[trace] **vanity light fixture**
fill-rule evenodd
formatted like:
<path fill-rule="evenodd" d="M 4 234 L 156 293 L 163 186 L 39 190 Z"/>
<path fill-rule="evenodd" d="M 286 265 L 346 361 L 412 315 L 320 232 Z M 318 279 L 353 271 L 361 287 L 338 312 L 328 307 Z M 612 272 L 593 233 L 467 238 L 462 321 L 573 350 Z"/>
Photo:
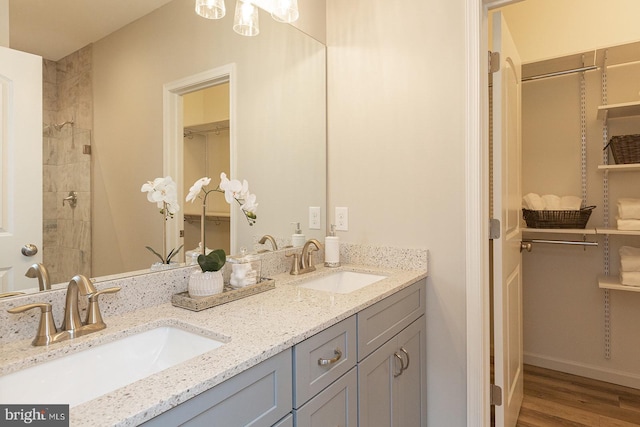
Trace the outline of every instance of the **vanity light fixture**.
<path fill-rule="evenodd" d="M 271 14 L 274 19 L 279 22 L 287 23 L 291 23 L 297 20 L 299 16 L 298 4 L 297 0 L 274 0 L 273 8 Z"/>
<path fill-rule="evenodd" d="M 205 18 L 210 19 L 220 19 L 224 17 L 226 13 L 226 10 L 224 0 L 196 0 L 195 5 L 195 10 L 197 14 Z"/>
<path fill-rule="evenodd" d="M 278 22 L 287 23 L 291 23 L 297 20 L 299 16 L 298 4 L 298 0 L 236 0 L 236 4 L 233 28 L 236 33 L 245 36 L 254 36 L 259 34 L 259 24 L 258 7 L 270 13 L 273 19 Z M 225 5 L 224 0 L 195 0 L 195 10 L 198 15 L 208 19 L 222 19 L 225 15 Z"/>
<path fill-rule="evenodd" d="M 248 0 L 237 0 L 236 4 L 233 28 L 234 31 L 239 34 L 245 36 L 255 36 L 259 34 L 259 20 L 257 7 Z"/>

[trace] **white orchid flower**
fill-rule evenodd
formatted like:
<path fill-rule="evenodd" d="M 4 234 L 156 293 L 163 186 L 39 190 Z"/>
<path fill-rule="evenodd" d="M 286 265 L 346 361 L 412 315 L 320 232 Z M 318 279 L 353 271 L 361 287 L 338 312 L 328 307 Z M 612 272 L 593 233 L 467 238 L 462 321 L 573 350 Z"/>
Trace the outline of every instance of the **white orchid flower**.
<path fill-rule="evenodd" d="M 147 199 L 151 202 L 156 203 L 159 208 L 163 209 L 166 202 L 168 211 L 172 214 L 179 211 L 180 208 L 177 202 L 177 185 L 170 176 L 156 178 L 154 181 L 149 181 L 141 186 L 141 192 L 147 192 Z"/>
<path fill-rule="evenodd" d="M 211 178 L 203 177 L 196 181 L 190 189 L 186 199 L 187 202 L 191 201 L 193 203 L 197 197 L 204 187 L 210 184 Z"/>
<path fill-rule="evenodd" d="M 244 202 L 241 206 L 241 209 L 246 212 L 250 213 L 255 214 L 255 213 L 257 209 L 258 203 L 256 203 L 256 195 L 251 193 L 247 192 L 244 197 Z"/>
<path fill-rule="evenodd" d="M 248 183 L 246 180 L 242 183 L 238 180 L 228 180 L 224 172 L 220 174 L 221 180 L 219 188 L 224 191 L 225 195 L 225 199 L 227 203 L 231 204 L 235 200 L 242 198 L 241 194 L 246 194 L 248 191 Z"/>

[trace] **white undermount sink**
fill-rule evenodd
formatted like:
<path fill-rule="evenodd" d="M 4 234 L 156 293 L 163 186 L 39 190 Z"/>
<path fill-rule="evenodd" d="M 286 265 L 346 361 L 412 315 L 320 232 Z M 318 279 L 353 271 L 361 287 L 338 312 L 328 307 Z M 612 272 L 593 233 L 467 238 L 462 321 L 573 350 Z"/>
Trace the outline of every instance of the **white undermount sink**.
<path fill-rule="evenodd" d="M 339 271 L 327 275 L 318 277 L 302 283 L 298 286 L 305 288 L 343 294 L 347 294 L 372 284 L 378 281 L 388 278 L 382 275 L 349 271 Z"/>
<path fill-rule="evenodd" d="M 7 404 L 11 403 L 30 404 L 44 403 L 78 405 L 221 346 L 223 342 L 171 326 L 163 326 L 133 335 L 105 344 L 81 351 L 0 377 L 0 402 Z"/>

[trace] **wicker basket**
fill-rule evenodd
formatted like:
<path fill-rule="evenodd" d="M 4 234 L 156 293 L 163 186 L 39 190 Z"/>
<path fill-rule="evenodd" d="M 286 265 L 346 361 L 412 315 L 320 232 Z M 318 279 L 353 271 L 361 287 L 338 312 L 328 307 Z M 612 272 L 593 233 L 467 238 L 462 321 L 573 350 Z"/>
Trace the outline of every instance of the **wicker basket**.
<path fill-rule="evenodd" d="M 605 146 L 605 150 L 610 147 L 616 164 L 621 164 L 640 163 L 640 134 L 635 134 L 633 135 L 629 135 L 615 136 L 611 138 L 609 143 Z"/>
<path fill-rule="evenodd" d="M 523 216 L 528 228 L 535 228 L 584 229 L 588 221 L 592 211 L 597 206 L 590 206 L 577 210 L 535 210 L 523 209 Z"/>

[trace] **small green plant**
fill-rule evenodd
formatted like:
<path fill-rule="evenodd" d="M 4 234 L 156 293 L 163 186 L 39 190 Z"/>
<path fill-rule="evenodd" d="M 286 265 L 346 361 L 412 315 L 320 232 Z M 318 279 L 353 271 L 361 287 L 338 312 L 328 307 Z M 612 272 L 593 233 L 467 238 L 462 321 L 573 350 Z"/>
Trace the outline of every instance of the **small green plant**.
<path fill-rule="evenodd" d="M 224 249 L 217 249 L 212 251 L 206 255 L 199 255 L 197 260 L 203 272 L 211 271 L 215 272 L 220 270 L 224 265 L 226 261 L 226 255 Z"/>

